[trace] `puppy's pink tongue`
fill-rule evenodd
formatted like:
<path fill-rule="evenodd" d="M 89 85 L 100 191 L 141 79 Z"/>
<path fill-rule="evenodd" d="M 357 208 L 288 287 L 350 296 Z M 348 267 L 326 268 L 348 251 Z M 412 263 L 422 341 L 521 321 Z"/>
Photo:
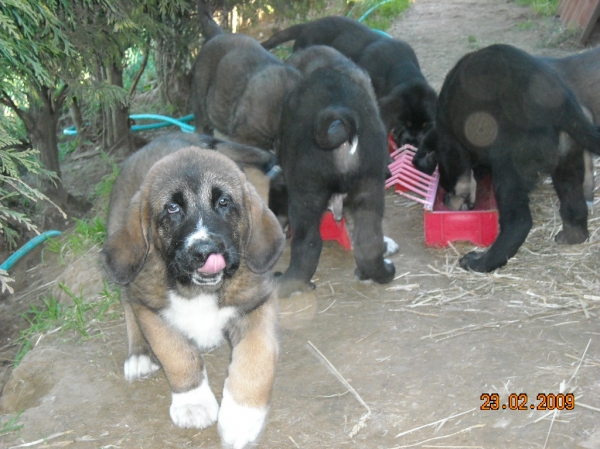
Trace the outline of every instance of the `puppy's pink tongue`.
<path fill-rule="evenodd" d="M 222 270 L 226 267 L 226 263 L 223 256 L 220 254 L 210 254 L 205 263 L 203 267 L 198 270 L 200 273 L 209 274 L 216 274 Z"/>

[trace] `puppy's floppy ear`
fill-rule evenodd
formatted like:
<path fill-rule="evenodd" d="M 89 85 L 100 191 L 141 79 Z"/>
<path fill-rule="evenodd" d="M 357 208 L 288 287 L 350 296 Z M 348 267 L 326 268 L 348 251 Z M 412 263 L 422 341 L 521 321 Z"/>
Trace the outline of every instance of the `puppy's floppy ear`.
<path fill-rule="evenodd" d="M 141 191 L 138 191 L 131 200 L 129 207 L 126 212 L 126 216 L 120 229 L 112 233 L 104 244 L 101 254 L 103 264 L 113 282 L 122 285 L 126 285 L 133 281 L 142 268 L 144 264 L 150 248 L 150 221 L 145 203 L 142 199 Z"/>
<path fill-rule="evenodd" d="M 270 269 L 277 261 L 283 249 L 285 242 L 285 237 L 278 221 L 273 213 L 266 205 L 256 191 L 253 185 L 246 181 L 245 184 L 245 201 L 246 211 L 248 215 L 248 229 L 245 238 L 245 246 L 244 250 L 246 263 L 253 272 L 260 274 L 264 273 Z"/>
<path fill-rule="evenodd" d="M 415 154 L 412 161 L 413 165 L 420 171 L 429 175 L 432 175 L 437 165 L 438 161 L 436 154 L 436 149 L 438 145 L 438 135 L 434 127 L 427 132 L 420 145 L 418 150 Z"/>
<path fill-rule="evenodd" d="M 379 99 L 378 104 L 381 118 L 384 123 L 385 128 L 389 130 L 399 125 L 401 116 L 405 115 L 406 104 L 403 98 L 403 92 L 401 86 L 397 86 L 386 96 Z"/>

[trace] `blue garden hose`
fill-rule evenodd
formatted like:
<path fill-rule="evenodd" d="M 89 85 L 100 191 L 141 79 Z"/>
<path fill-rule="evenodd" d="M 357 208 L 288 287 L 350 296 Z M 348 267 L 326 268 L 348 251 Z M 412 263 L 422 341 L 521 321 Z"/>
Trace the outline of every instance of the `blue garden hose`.
<path fill-rule="evenodd" d="M 45 241 L 49 238 L 54 237 L 61 235 L 61 231 L 51 230 L 43 233 L 33 238 L 14 253 L 3 263 L 0 265 L 0 269 L 7 271 L 20 259 L 37 246 Z"/>
<path fill-rule="evenodd" d="M 193 133 L 195 128 L 195 127 L 184 122 L 193 120 L 195 118 L 193 114 L 177 119 L 162 115 L 152 114 L 135 114 L 129 116 L 133 120 L 158 120 L 163 122 L 161 123 L 155 123 L 144 125 L 133 125 L 131 128 L 132 131 L 139 131 L 148 129 L 152 129 L 174 125 L 179 127 L 184 132 Z"/>
<path fill-rule="evenodd" d="M 387 3 L 389 3 L 394 0 L 384 0 L 369 8 L 358 20 L 358 22 L 361 22 L 365 20 L 369 14 L 375 10 L 377 8 Z"/>
<path fill-rule="evenodd" d="M 179 127 L 183 132 L 194 133 L 195 127 L 185 123 L 194 119 L 194 115 L 192 114 L 186 116 L 179 119 L 175 119 L 167 116 L 155 114 L 135 114 L 129 116 L 133 120 L 158 120 L 162 122 L 143 125 L 135 125 L 131 127 L 131 131 L 137 131 L 157 128 L 174 125 Z M 270 178 L 277 176 L 282 169 L 276 164 L 266 175 Z M 72 126 L 62 131 L 65 135 L 76 135 L 77 133 L 75 126 Z"/>
<path fill-rule="evenodd" d="M 132 125 L 131 130 L 135 132 L 144 130 L 153 129 L 174 125 L 179 127 L 181 131 L 190 133 L 194 132 L 195 127 L 186 123 L 194 119 L 194 115 L 192 114 L 177 119 L 167 116 L 155 114 L 134 114 L 129 116 L 133 120 L 157 120 L 160 122 L 143 125 Z M 75 126 L 71 126 L 63 130 L 63 134 L 71 136 L 78 134 Z"/>
<path fill-rule="evenodd" d="M 394 0 L 383 0 L 370 8 L 356 21 L 361 22 L 363 22 L 374 10 L 383 5 L 392 1 Z M 376 29 L 371 30 L 385 37 L 392 37 L 392 36 L 384 31 Z M 347 15 L 348 18 L 352 13 L 354 8 L 355 7 L 353 7 Z"/>

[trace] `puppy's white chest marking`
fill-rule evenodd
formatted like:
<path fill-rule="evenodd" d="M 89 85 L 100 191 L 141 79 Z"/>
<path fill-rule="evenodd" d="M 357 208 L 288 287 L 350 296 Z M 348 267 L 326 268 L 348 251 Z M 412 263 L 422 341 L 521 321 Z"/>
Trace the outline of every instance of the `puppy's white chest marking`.
<path fill-rule="evenodd" d="M 200 295 L 192 299 L 187 299 L 180 296 L 171 291 L 168 296 L 169 302 L 168 306 L 161 314 L 167 322 L 189 338 L 196 342 L 199 347 L 207 349 L 212 348 L 221 344 L 224 338 L 223 329 L 231 319 L 237 315 L 237 310 L 232 307 L 218 308 L 217 297 L 214 295 Z"/>

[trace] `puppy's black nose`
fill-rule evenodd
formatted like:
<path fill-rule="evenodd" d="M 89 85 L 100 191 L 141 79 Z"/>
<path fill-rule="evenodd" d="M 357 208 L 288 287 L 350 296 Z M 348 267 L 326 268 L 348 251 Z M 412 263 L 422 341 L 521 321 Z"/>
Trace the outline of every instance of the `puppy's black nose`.
<path fill-rule="evenodd" d="M 217 253 L 221 253 L 223 249 L 221 246 L 211 241 L 199 241 L 195 242 L 187 248 L 187 257 L 192 261 L 199 266 L 204 265 L 211 254 Z"/>
<path fill-rule="evenodd" d="M 414 146 L 418 146 L 420 142 L 421 139 L 417 136 L 409 133 L 405 133 L 403 137 L 403 144 L 408 144 Z"/>

